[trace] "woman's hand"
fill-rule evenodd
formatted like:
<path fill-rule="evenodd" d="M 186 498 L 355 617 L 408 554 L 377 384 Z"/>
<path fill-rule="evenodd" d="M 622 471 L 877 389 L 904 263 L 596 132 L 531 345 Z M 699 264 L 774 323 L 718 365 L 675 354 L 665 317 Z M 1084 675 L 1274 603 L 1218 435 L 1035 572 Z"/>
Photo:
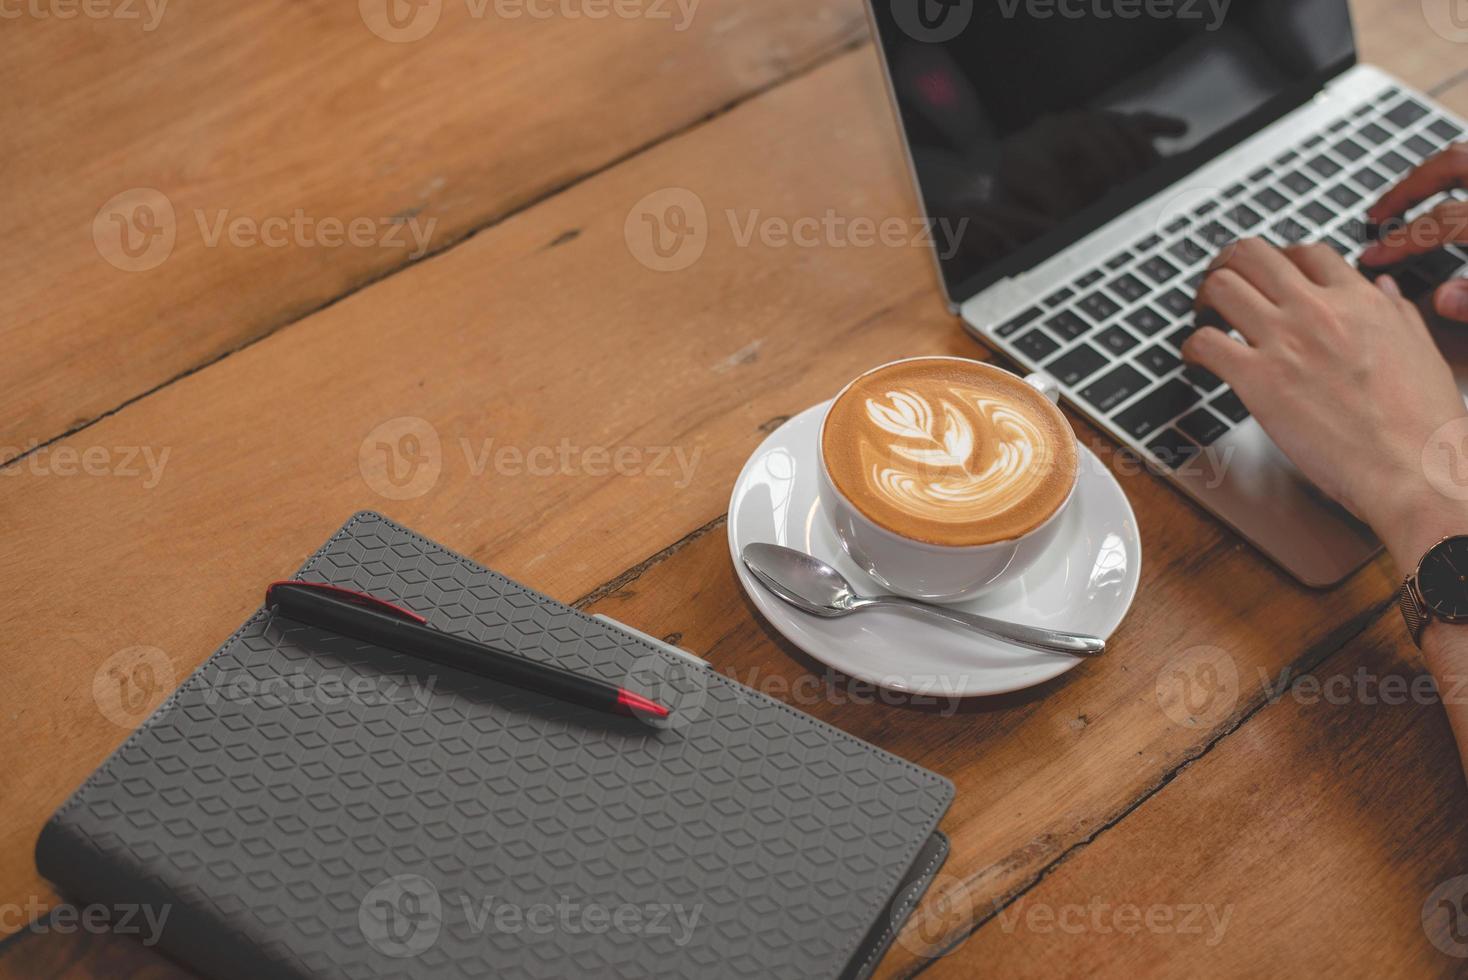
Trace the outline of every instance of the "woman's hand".
<path fill-rule="evenodd" d="M 1468 415 L 1451 373 L 1417 310 L 1385 275 L 1373 285 L 1326 245 L 1295 246 L 1283 251 L 1257 238 L 1230 245 L 1205 279 L 1196 301 L 1200 312 L 1213 311 L 1247 340 L 1245 345 L 1215 327 L 1203 326 L 1184 345 L 1184 357 L 1225 379 L 1273 439 L 1313 482 L 1373 527 L 1402 566 L 1412 567 L 1427 547 L 1446 534 L 1468 532 L 1468 506 L 1434 490 L 1423 452 L 1439 427 Z"/>

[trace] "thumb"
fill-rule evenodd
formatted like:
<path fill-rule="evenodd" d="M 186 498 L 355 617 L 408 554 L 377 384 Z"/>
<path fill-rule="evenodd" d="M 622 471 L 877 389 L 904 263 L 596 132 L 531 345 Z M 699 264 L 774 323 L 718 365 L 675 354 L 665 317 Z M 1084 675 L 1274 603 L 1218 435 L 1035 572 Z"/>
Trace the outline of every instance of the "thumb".
<path fill-rule="evenodd" d="M 1468 323 L 1468 279 L 1455 279 L 1447 282 L 1437 289 L 1434 298 L 1434 306 L 1437 313 L 1446 318 Z"/>

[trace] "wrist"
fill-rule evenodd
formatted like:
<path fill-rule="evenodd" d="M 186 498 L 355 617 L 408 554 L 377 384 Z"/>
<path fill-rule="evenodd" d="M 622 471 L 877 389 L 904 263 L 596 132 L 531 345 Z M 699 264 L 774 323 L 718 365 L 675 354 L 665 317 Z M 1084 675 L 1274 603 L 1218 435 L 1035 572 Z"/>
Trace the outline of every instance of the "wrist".
<path fill-rule="evenodd" d="M 1468 533 L 1468 501 L 1460 501 L 1444 495 L 1431 486 L 1425 486 L 1421 492 L 1408 492 L 1392 497 L 1391 506 L 1384 514 L 1369 521 L 1394 561 L 1403 577 L 1415 571 L 1422 556 L 1437 542 L 1451 535 Z"/>

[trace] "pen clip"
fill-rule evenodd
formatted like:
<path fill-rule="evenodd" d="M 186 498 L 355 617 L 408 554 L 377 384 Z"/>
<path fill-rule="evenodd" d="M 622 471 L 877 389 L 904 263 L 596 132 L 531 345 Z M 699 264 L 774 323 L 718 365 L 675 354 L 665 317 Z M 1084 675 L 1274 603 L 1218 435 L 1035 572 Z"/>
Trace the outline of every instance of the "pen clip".
<path fill-rule="evenodd" d="M 277 588 L 300 588 L 330 595 L 349 603 L 400 619 L 423 625 L 427 624 L 426 618 L 410 610 L 369 594 L 323 583 L 310 582 L 295 580 L 285 580 L 272 583 L 267 589 L 266 598 L 266 605 L 274 605 L 276 601 L 273 597 Z"/>

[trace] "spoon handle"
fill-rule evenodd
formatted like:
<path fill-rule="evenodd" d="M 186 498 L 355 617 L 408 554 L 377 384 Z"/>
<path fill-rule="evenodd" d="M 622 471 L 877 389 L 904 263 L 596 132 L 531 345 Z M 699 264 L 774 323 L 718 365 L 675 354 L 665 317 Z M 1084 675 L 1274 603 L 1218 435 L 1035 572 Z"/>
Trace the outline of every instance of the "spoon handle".
<path fill-rule="evenodd" d="M 1085 657 L 1100 656 L 1105 650 L 1105 641 L 1097 637 L 1005 622 L 943 606 L 897 596 L 872 597 L 871 602 L 876 604 L 905 606 L 960 625 L 979 633 L 1039 651 Z"/>

